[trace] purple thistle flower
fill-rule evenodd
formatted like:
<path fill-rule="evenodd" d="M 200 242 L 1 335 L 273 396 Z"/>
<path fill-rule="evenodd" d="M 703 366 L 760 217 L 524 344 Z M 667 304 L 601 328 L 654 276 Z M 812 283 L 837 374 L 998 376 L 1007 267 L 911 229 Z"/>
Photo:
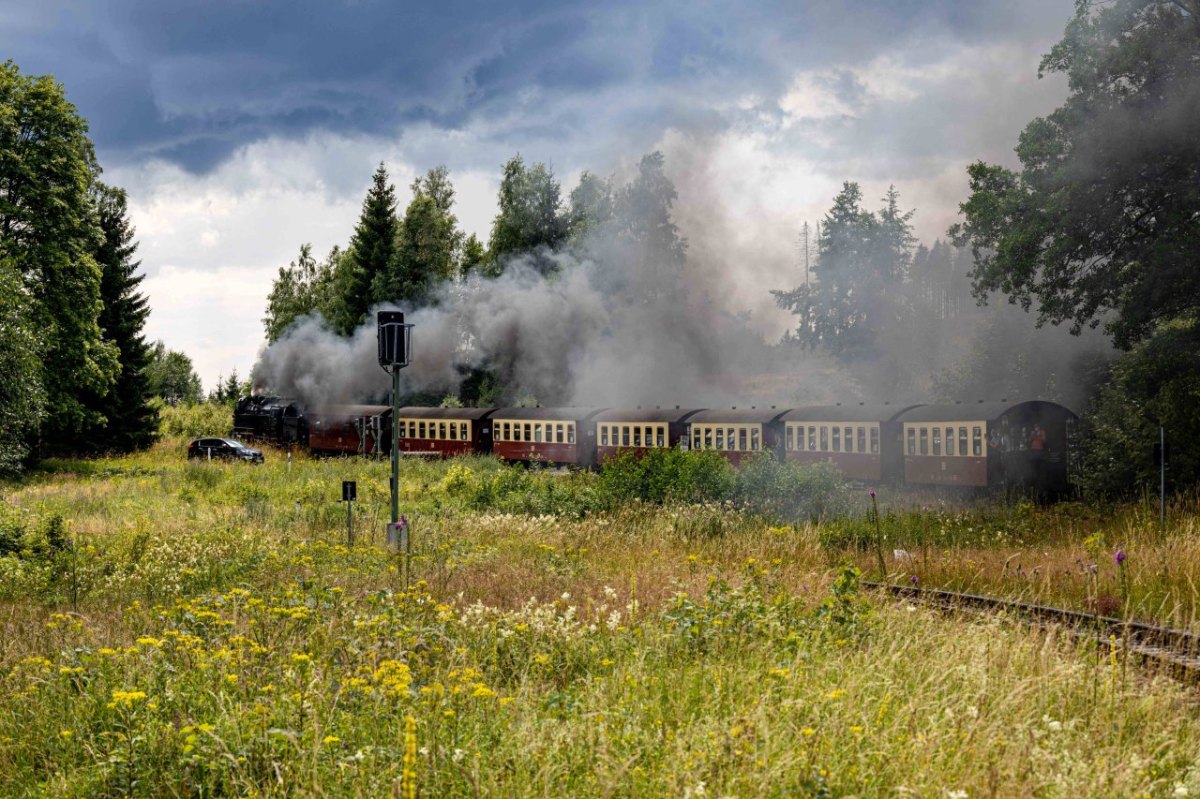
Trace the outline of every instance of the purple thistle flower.
<path fill-rule="evenodd" d="M 876 498 L 876 491 L 872 488 L 869 492 L 869 495 L 872 499 Z"/>
<path fill-rule="evenodd" d="M 912 575 L 909 580 L 912 585 L 917 585 L 920 581 L 918 576 L 914 575 Z"/>
<path fill-rule="evenodd" d="M 1125 561 L 1128 557 L 1126 552 L 1122 549 L 1118 549 L 1114 556 L 1114 561 L 1118 567 L 1122 566 Z"/>

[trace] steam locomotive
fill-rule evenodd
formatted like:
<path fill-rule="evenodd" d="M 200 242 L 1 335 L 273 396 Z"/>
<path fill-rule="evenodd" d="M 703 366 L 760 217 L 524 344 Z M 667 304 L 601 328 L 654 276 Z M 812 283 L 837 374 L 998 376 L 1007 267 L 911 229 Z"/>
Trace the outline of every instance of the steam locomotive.
<path fill-rule="evenodd" d="M 303 446 L 318 454 L 389 455 L 393 423 L 396 427 L 401 456 L 449 457 L 467 454 L 489 454 L 506 461 L 593 468 L 625 451 L 639 454 L 667 447 L 717 452 L 735 465 L 763 451 L 782 461 L 834 464 L 848 479 L 871 482 L 980 488 L 1021 487 L 1047 493 L 1065 493 L 1077 416 L 1061 404 L 1039 400 L 896 406 L 891 404 L 717 409 L 685 408 L 456 408 L 402 407 L 394 420 L 389 406 L 361 405 L 305 408 L 283 397 L 246 397 L 236 405 L 233 434 L 285 446 Z"/>

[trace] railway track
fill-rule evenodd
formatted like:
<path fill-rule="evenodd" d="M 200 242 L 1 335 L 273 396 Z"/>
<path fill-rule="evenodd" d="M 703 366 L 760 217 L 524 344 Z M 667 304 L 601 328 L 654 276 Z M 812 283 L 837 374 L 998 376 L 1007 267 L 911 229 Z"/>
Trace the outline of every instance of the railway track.
<path fill-rule="evenodd" d="M 1200 635 L 1190 631 L 1014 600 L 1010 600 L 976 594 L 867 581 L 863 581 L 862 586 L 878 591 L 884 591 L 896 597 L 938 608 L 948 612 L 981 615 L 1001 615 L 1022 621 L 1039 628 L 1064 630 L 1077 639 L 1092 642 L 1107 648 L 1114 645 L 1150 668 L 1160 670 L 1182 680 L 1200 684 Z"/>

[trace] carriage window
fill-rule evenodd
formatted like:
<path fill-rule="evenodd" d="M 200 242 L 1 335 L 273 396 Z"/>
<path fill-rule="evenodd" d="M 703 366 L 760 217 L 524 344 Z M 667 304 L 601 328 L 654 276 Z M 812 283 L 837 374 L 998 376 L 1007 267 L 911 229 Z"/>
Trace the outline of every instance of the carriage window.
<path fill-rule="evenodd" d="M 713 428 L 706 428 L 704 430 L 704 449 L 713 449 Z"/>
<path fill-rule="evenodd" d="M 828 441 L 828 428 L 824 426 L 819 427 L 820 439 L 820 451 L 827 451 L 829 446 Z"/>
<path fill-rule="evenodd" d="M 646 426 L 644 429 L 644 442 L 646 447 L 653 447 L 653 432 L 654 428 L 650 426 Z"/>
<path fill-rule="evenodd" d="M 526 422 L 523 426 L 523 440 L 527 442 L 533 441 L 532 434 L 532 424 Z"/>
<path fill-rule="evenodd" d="M 760 430 L 757 425 L 750 428 L 750 449 L 755 451 L 760 449 Z"/>
<path fill-rule="evenodd" d="M 919 432 L 919 438 L 920 446 L 919 451 L 921 455 L 926 455 L 929 453 L 928 438 L 929 429 L 922 427 Z"/>
<path fill-rule="evenodd" d="M 630 431 L 628 425 L 620 425 L 621 434 L 622 438 L 621 445 L 628 447 L 630 444 Z"/>
<path fill-rule="evenodd" d="M 418 423 L 418 437 L 422 438 L 422 439 L 426 437 L 426 423 L 422 421 Z"/>
<path fill-rule="evenodd" d="M 400 438 L 404 438 L 406 431 L 406 424 L 402 421 L 398 424 L 397 435 Z"/>
<path fill-rule="evenodd" d="M 665 447 L 665 426 L 659 426 L 657 430 L 657 446 L 661 448 Z"/>
<path fill-rule="evenodd" d="M 575 428 L 574 423 L 567 423 L 567 444 L 575 444 Z"/>
<path fill-rule="evenodd" d="M 447 422 L 439 422 L 439 438 L 444 439 L 448 438 L 447 426 Z"/>
<path fill-rule="evenodd" d="M 870 430 L 870 450 L 871 454 L 879 454 L 879 438 L 880 432 L 877 427 L 872 427 Z"/>
<path fill-rule="evenodd" d="M 458 426 L 456 422 L 449 422 L 447 432 L 449 440 L 453 440 L 457 439 L 457 430 Z"/>
<path fill-rule="evenodd" d="M 642 431 L 640 426 L 634 426 L 632 430 L 633 434 L 633 447 L 640 447 L 642 440 Z"/>
<path fill-rule="evenodd" d="M 460 428 L 460 438 L 465 441 L 466 440 L 470 440 L 471 436 L 470 431 L 470 422 L 462 422 Z"/>
<path fill-rule="evenodd" d="M 808 426 L 808 440 L 807 449 L 810 451 L 817 451 L 817 435 L 815 426 Z"/>
<path fill-rule="evenodd" d="M 716 431 L 715 445 L 717 449 L 725 449 L 725 437 L 723 428 L 717 428 Z"/>
<path fill-rule="evenodd" d="M 599 434 L 600 440 L 599 442 L 601 446 L 608 446 L 608 425 L 599 425 Z"/>
<path fill-rule="evenodd" d="M 907 428 L 907 454 L 912 455 L 916 455 L 916 435 L 915 428 Z"/>
<path fill-rule="evenodd" d="M 556 425 L 556 439 L 557 443 L 565 443 L 565 425 L 561 423 Z"/>
<path fill-rule="evenodd" d="M 845 427 L 843 431 L 844 441 L 844 451 L 849 452 L 853 451 L 853 444 L 852 440 L 853 436 L 853 431 L 851 427 Z"/>
<path fill-rule="evenodd" d="M 836 452 L 841 452 L 841 429 L 836 426 L 832 428 L 832 444 L 831 451 Z"/>
<path fill-rule="evenodd" d="M 693 440 L 692 445 L 693 450 L 701 450 L 701 434 L 700 429 L 694 427 L 692 430 L 692 436 Z"/>
<path fill-rule="evenodd" d="M 945 430 L 945 442 L 946 450 L 945 454 L 948 456 L 954 456 L 955 452 L 954 443 L 954 429 L 948 426 Z"/>
<path fill-rule="evenodd" d="M 959 442 L 958 449 L 960 456 L 968 456 L 968 433 L 966 427 L 961 427 L 958 429 L 959 435 Z"/>
<path fill-rule="evenodd" d="M 864 453 L 867 451 L 866 444 L 866 428 L 861 426 L 857 428 L 856 452 Z"/>
<path fill-rule="evenodd" d="M 541 443 L 543 440 L 543 425 L 540 423 L 534 423 L 534 439 L 535 443 Z"/>
<path fill-rule="evenodd" d="M 794 449 L 795 434 L 795 429 L 793 426 L 789 425 L 786 430 L 786 441 L 785 448 L 790 451 Z"/>
<path fill-rule="evenodd" d="M 941 429 L 936 427 L 932 429 L 932 454 L 936 456 L 941 456 Z"/>
<path fill-rule="evenodd" d="M 972 447 L 973 455 L 977 457 L 982 456 L 983 452 L 983 438 L 982 427 L 976 426 L 972 428 L 973 445 Z"/>

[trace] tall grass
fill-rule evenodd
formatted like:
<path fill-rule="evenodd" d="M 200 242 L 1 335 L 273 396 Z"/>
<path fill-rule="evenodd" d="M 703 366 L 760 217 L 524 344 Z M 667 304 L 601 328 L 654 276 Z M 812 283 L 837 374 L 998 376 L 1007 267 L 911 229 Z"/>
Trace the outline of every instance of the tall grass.
<path fill-rule="evenodd" d="M 401 504 L 413 521 L 416 586 L 404 585 L 396 557 L 378 545 L 387 507 L 387 463 L 268 454 L 266 465 L 184 463 L 178 441 L 132 457 L 56 463 L 4 489 L 0 535 L 0 796 L 962 796 L 1200 796 L 1200 726 L 1186 690 L 1067 640 L 999 622 L 972 623 L 866 597 L 845 561 L 873 562 L 854 531 L 858 510 L 778 513 L 729 493 L 685 496 L 636 488 L 620 502 L 605 476 L 516 470 L 487 459 L 403 463 Z M 1196 562 L 1194 518 L 1178 507 L 1165 536 L 1144 509 L 1014 508 L 898 510 L 881 515 L 891 578 L 976 584 L 1016 552 L 999 587 L 1038 560 L 1073 552 L 1098 566 L 1092 586 L 1121 585 L 1103 558 L 1123 547 L 1128 594 L 1147 597 L 1158 584 L 1178 598 Z M 346 546 L 340 480 L 358 479 L 357 546 Z M 799 494 L 824 478 L 818 473 L 767 472 Z M 846 489 L 812 490 L 820 502 Z"/>

